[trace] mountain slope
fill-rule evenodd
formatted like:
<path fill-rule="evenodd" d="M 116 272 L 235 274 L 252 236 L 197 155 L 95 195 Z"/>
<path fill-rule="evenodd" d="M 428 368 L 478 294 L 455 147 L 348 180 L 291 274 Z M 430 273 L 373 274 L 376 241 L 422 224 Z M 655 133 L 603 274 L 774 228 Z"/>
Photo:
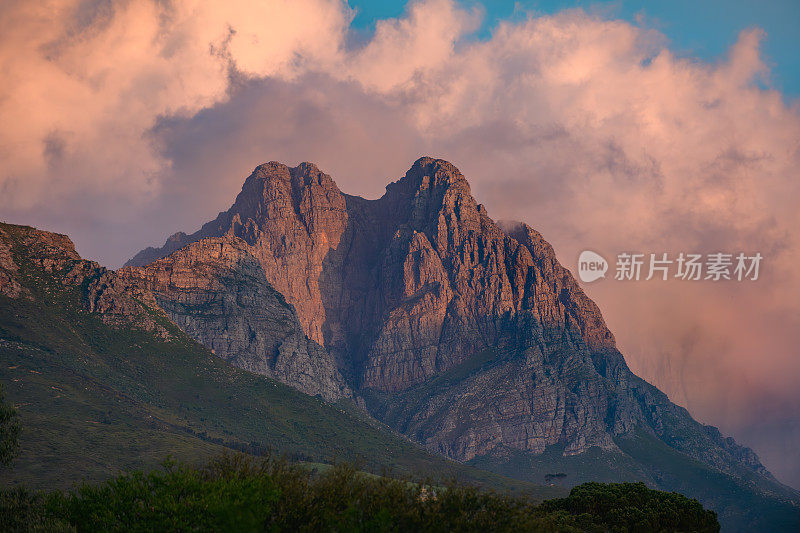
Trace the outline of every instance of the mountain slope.
<path fill-rule="evenodd" d="M 80 258 L 67 237 L 25 227 L 0 224 L 0 375 L 7 397 L 18 406 L 23 428 L 21 453 L 11 468 L 0 472 L 4 484 L 23 483 L 37 487 L 65 487 L 82 480 L 104 479 L 122 469 L 153 466 L 170 455 L 181 460 L 201 460 L 228 448 L 256 453 L 268 447 L 295 458 L 318 461 L 350 460 L 373 472 L 391 468 L 396 474 L 458 478 L 502 489 L 531 492 L 538 497 L 553 496 L 564 492 L 518 482 L 437 457 L 360 415 L 350 403 L 332 405 L 273 380 L 231 366 L 194 341 L 170 321 L 152 297 L 114 273 Z"/>
<path fill-rule="evenodd" d="M 377 201 L 342 194 L 330 177 L 308 162 L 292 168 L 274 162 L 261 165 L 247 178 L 232 207 L 192 235 L 175 234 L 164 248 L 144 251 L 131 260 L 122 275 L 132 281 L 159 278 L 157 297 L 176 323 L 192 322 L 196 338 L 209 345 L 221 334 L 198 313 L 166 304 L 180 300 L 180 292 L 172 289 L 166 271 L 187 252 L 217 238 L 233 244 L 257 261 L 267 282 L 293 307 L 304 334 L 330 353 L 329 375 L 340 374 L 356 398 L 372 415 L 435 452 L 529 479 L 546 456 L 568 466 L 585 462 L 585 453 L 603 457 L 607 475 L 647 480 L 660 487 L 684 490 L 703 501 L 714 501 L 723 519 L 742 517 L 740 501 L 751 496 L 773 502 L 796 518 L 798 494 L 774 480 L 753 452 L 692 419 L 688 413 L 629 370 L 597 308 L 557 260 L 551 245 L 525 224 L 496 224 L 473 198 L 465 177 L 447 161 L 422 158 Z M 668 469 L 685 467 L 718 475 L 738 488 L 687 483 Z M 579 476 L 594 475 L 589 464 L 564 481 L 573 485 Z M 243 330 L 235 326 L 223 335 L 242 336 Z M 659 458 L 639 451 L 656 449 L 665 452 Z M 722 500 L 714 491 L 728 491 Z"/>

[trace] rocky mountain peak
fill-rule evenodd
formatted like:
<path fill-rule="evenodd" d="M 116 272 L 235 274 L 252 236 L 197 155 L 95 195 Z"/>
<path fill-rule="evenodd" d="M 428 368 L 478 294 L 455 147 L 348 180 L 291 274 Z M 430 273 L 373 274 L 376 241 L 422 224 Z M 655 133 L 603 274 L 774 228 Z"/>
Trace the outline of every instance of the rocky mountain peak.
<path fill-rule="evenodd" d="M 524 224 L 506 234 L 475 201 L 466 178 L 453 164 L 440 159 L 422 157 L 398 180 L 388 185 L 386 194 L 374 202 L 341 193 L 332 179 L 311 162 L 289 167 L 275 161 L 259 165 L 247 179 L 233 206 L 193 235 L 183 238 L 183 245 L 203 239 L 227 236 L 247 242 L 251 254 L 260 262 L 269 283 L 293 305 L 307 337 L 336 353 L 342 367 L 361 385 L 386 389 L 402 389 L 461 363 L 475 352 L 501 342 L 512 342 L 505 333 L 525 308 L 546 305 L 564 316 L 559 323 L 577 326 L 592 346 L 614 350 L 613 339 L 595 306 L 585 297 L 567 271 L 558 264 L 551 246 Z M 170 243 L 159 253 L 148 255 L 159 257 L 173 252 L 177 243 Z M 395 328 L 412 329 L 400 334 Z"/>
<path fill-rule="evenodd" d="M 187 237 L 186 233 L 180 231 L 175 233 L 168 237 L 165 243 L 165 246 L 174 245 L 182 243 L 185 241 Z"/>
<path fill-rule="evenodd" d="M 445 160 L 423 157 L 416 161 L 401 179 L 388 185 L 386 194 L 381 199 L 382 203 L 395 206 L 395 211 L 405 214 L 397 222 L 407 221 L 414 230 L 422 232 L 430 229 L 436 233 L 440 215 L 446 218 L 451 214 L 455 215 L 455 219 L 460 221 L 463 214 L 474 215 L 477 211 L 477 204 L 472 196 L 468 181 L 455 166 Z"/>
<path fill-rule="evenodd" d="M 314 163 L 304 162 L 295 167 L 290 167 L 278 162 L 273 161 L 257 166 L 252 173 L 245 181 L 242 190 L 234 206 L 238 203 L 242 196 L 252 196 L 255 201 L 263 201 L 270 197 L 263 194 L 264 189 L 290 187 L 294 196 L 301 195 L 295 201 L 301 200 L 303 189 L 311 187 L 321 187 L 327 190 L 334 190 L 338 192 L 338 188 L 331 177 L 321 171 Z"/>
<path fill-rule="evenodd" d="M 426 156 L 418 159 L 400 180 L 387 185 L 387 189 L 397 188 L 406 190 L 436 190 L 458 184 L 463 184 L 469 191 L 469 184 L 461 172 L 453 165 L 447 161 Z"/>
<path fill-rule="evenodd" d="M 242 367 L 258 369 L 307 391 L 322 383 L 319 393 L 331 398 L 352 393 L 378 418 L 433 450 L 459 460 L 515 453 L 540 454 L 555 445 L 566 455 L 580 454 L 594 447 L 617 453 L 619 436 L 648 433 L 692 457 L 729 472 L 742 465 L 757 471 L 757 460 L 747 462 L 658 391 L 631 373 L 600 313 L 540 234 L 523 223 L 496 223 L 474 199 L 467 181 L 457 168 L 444 160 L 422 157 L 376 201 L 343 194 L 331 178 L 310 162 L 292 168 L 272 161 L 254 169 L 232 207 L 183 242 L 204 242 L 178 253 L 165 248 L 147 256 L 165 258 L 132 277 L 151 279 L 161 306 L 194 337 Z M 264 314 L 266 300 L 293 326 L 266 326 L 272 319 Z M 204 313 L 197 302 L 210 302 L 226 312 Z M 180 266 L 185 271 L 179 288 L 170 278 Z M 236 249 L 236 254 L 208 255 L 216 247 Z M 693 435 L 688 441 L 670 441 L 676 432 Z M 202 276 L 193 274 L 194 265 L 207 265 Z M 274 334 L 259 336 L 259 329 L 271 327 Z"/>

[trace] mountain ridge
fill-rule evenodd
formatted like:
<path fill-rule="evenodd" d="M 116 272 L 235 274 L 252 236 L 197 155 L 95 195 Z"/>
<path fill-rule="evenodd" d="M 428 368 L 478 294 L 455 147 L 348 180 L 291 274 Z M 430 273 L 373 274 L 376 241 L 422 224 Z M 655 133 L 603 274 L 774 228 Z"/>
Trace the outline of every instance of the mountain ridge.
<path fill-rule="evenodd" d="M 595 303 L 589 299 L 540 234 L 523 223 L 498 225 L 473 197 L 467 179 L 448 161 L 425 157 L 420 159 L 376 201 L 341 193 L 332 178 L 308 162 L 291 168 L 276 162 L 259 165 L 247 179 L 231 208 L 193 234 L 172 240 L 185 246 L 208 239 L 237 241 L 260 265 L 266 280 L 293 307 L 304 334 L 330 354 L 329 374 L 339 374 L 357 402 L 373 416 L 435 452 L 460 461 L 489 463 L 500 469 L 520 453 L 534 461 L 557 448 L 563 458 L 598 452 L 613 463 L 634 449 L 646 456 L 638 442 L 653 442 L 650 448 L 664 446 L 662 459 L 676 452 L 767 494 L 796 499 L 796 493 L 776 482 L 753 452 L 692 419 L 687 411 L 671 403 L 665 395 L 630 371 Z M 686 490 L 685 484 L 645 461 L 632 469 L 669 490 Z M 129 262 L 126 276 L 152 276 L 154 264 L 140 266 L 144 251 Z M 171 319 L 178 323 L 190 321 L 202 331 L 203 316 L 172 307 Z M 179 298 L 164 281 L 160 295 L 162 307 Z M 169 264 L 175 243 L 148 255 Z M 244 332 L 234 329 L 223 334 L 241 336 Z"/>
<path fill-rule="evenodd" d="M 535 230 L 520 222 L 502 229 L 473 198 L 466 178 L 450 162 L 423 156 L 398 180 L 387 185 L 385 194 L 375 201 L 341 193 L 331 178 L 309 162 L 291 168 L 276 162 L 259 165 L 246 180 L 232 207 L 192 235 L 184 237 L 185 245 L 207 238 L 239 238 L 255 250 L 254 256 L 271 271 L 268 281 L 294 306 L 307 336 L 331 351 L 363 350 L 354 359 L 367 365 L 361 376 L 351 377 L 351 386 L 388 392 L 403 390 L 459 365 L 471 353 L 504 343 L 520 342 L 503 334 L 509 323 L 502 316 L 534 309 L 539 316 L 524 315 L 521 320 L 539 324 L 526 332 L 537 338 L 538 346 L 522 345 L 522 350 L 552 350 L 553 336 L 577 336 L 591 356 L 574 364 L 591 363 L 599 377 L 620 381 L 632 375 L 596 305 L 585 295 L 567 269 L 559 264 L 552 248 Z M 340 324 L 331 324 L 323 331 L 330 314 L 346 314 L 324 302 L 325 282 L 341 290 L 340 299 L 355 300 L 344 285 L 365 277 L 382 292 L 384 302 L 358 301 L 376 316 L 395 321 L 373 333 L 375 346 L 366 348 L 346 341 Z M 455 318 L 472 322 L 479 335 L 460 335 L 468 341 L 448 345 L 449 359 L 440 353 L 441 338 L 446 335 L 449 307 L 461 304 L 462 313 Z M 496 263 L 507 260 L 508 265 L 489 265 L 480 286 L 472 287 L 453 269 L 469 270 L 471 275 L 484 265 L 482 245 L 496 248 L 485 255 Z M 367 269 L 345 259 L 367 247 L 379 250 L 378 258 L 367 258 Z M 478 304 L 479 292 L 491 291 L 481 304 L 494 323 L 481 325 L 470 309 Z M 332 281 L 325 278 L 326 260 L 347 273 Z M 614 450 L 613 438 L 597 434 L 591 444 Z M 287 249 L 302 231 L 309 237 L 302 244 L 300 254 Z M 402 324 L 416 313 L 436 323 Z M 316 272 L 317 278 L 299 276 L 299 283 L 292 283 L 291 272 Z M 617 431 L 623 432 L 631 420 L 613 419 Z M 765 471 L 757 460 L 743 452 L 756 471 Z M 305 255 L 305 265 L 285 259 L 291 255 Z M 402 275 L 388 271 L 404 260 Z M 461 460 L 472 458 L 472 454 L 447 452 Z M 547 331 L 549 314 L 554 315 L 554 331 Z M 552 443 L 546 439 L 533 450 L 539 452 Z M 566 453 L 583 451 L 585 444 L 578 443 Z M 367 320 L 356 321 L 357 329 L 370 324 Z M 407 361 L 409 352 L 417 356 L 417 361 Z M 365 312 L 347 313 L 349 320 Z M 133 275 L 135 268 L 125 268 L 126 275 Z M 156 255 L 169 254 L 170 245 Z M 430 353 L 435 340 L 437 353 Z M 544 352 L 532 355 L 543 359 Z"/>
<path fill-rule="evenodd" d="M 127 469 L 152 468 L 170 457 L 194 463 L 233 450 L 257 455 L 267 450 L 299 460 L 334 462 L 351 460 L 369 472 L 433 478 L 443 481 L 453 477 L 498 489 L 532 494 L 535 498 L 563 495 L 565 491 L 513 480 L 436 456 L 362 414 L 348 400 L 333 404 L 300 392 L 276 380 L 234 367 L 195 341 L 171 321 L 156 301 L 139 287 L 94 262 L 81 259 L 68 236 L 0 222 L 0 379 L 5 397 L 17 407 L 22 427 L 20 456 L 0 473 L 0 483 L 6 486 L 23 484 L 29 488 L 67 488 L 80 482 L 104 480 Z"/>

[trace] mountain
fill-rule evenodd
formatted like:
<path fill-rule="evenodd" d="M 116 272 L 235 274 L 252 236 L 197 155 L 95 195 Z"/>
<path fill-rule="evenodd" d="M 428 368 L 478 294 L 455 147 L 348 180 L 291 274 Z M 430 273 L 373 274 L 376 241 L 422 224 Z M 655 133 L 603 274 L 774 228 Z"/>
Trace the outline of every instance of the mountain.
<path fill-rule="evenodd" d="M 596 305 L 588 298 L 539 233 L 522 223 L 495 223 L 472 196 L 467 179 L 449 162 L 423 157 L 377 201 L 343 194 L 330 177 L 308 162 L 293 168 L 273 162 L 258 166 L 246 180 L 232 207 L 191 235 L 176 232 L 161 249 L 148 248 L 130 260 L 118 275 L 151 295 L 173 321 L 224 359 L 330 400 L 350 397 L 377 419 L 438 454 L 528 481 L 560 480 L 568 486 L 590 479 L 612 481 L 643 479 L 655 487 L 685 492 L 717 510 L 727 527 L 799 524 L 798 493 L 776 481 L 751 451 L 692 419 L 688 412 L 630 371 Z M 270 311 L 278 302 L 293 324 L 290 334 L 268 326 Z"/>
<path fill-rule="evenodd" d="M 21 454 L 8 469 L 0 469 L 0 484 L 21 484 L 37 488 L 68 488 L 80 481 L 104 480 L 124 470 L 153 467 L 168 457 L 191 462 L 201 461 L 228 449 L 257 454 L 269 448 L 295 459 L 315 462 L 356 461 L 364 470 L 380 473 L 386 468 L 398 475 L 429 476 L 433 479 L 457 478 L 501 490 L 532 493 L 538 499 L 565 494 L 565 489 L 538 486 L 479 470 L 430 453 L 363 414 L 343 391 L 342 400 L 333 405 L 269 378 L 232 366 L 195 341 L 169 320 L 152 295 L 116 273 L 80 258 L 68 237 L 21 226 L 0 223 L 0 381 L 7 399 L 16 404 L 22 425 Z M 263 310 L 273 315 L 270 324 L 295 346 L 316 357 L 312 344 L 296 337 L 297 318 L 279 296 L 255 283 L 252 293 L 275 306 Z M 289 365 L 277 364 L 281 377 L 302 381 Z M 238 281 L 253 286 L 250 279 Z"/>

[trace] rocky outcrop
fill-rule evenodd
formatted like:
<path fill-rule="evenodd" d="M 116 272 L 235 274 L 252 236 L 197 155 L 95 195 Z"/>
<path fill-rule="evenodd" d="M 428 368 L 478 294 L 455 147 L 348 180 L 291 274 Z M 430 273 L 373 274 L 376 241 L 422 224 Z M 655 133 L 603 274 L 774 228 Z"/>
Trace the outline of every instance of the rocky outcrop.
<path fill-rule="evenodd" d="M 5 229 L 0 226 L 0 294 L 12 298 L 17 298 L 28 292 L 22 287 L 17 278 L 18 267 L 14 260 L 11 245 L 11 241 Z"/>
<path fill-rule="evenodd" d="M 247 244 L 234 237 L 202 240 L 191 244 L 169 257 L 140 268 L 128 267 L 121 269 L 118 275 L 132 285 L 138 286 L 153 296 L 159 305 L 173 321 L 191 336 L 237 367 L 277 379 L 311 395 L 319 395 L 331 402 L 352 394 L 327 351 L 305 335 L 293 307 L 287 304 L 283 296 L 270 285 L 259 262 L 249 253 Z"/>
<path fill-rule="evenodd" d="M 34 266 L 51 275 L 65 286 L 71 287 L 80 292 L 85 312 L 93 314 L 109 325 L 120 327 L 136 327 L 150 331 L 163 338 L 169 337 L 168 329 L 160 322 L 168 317 L 160 310 L 151 294 L 141 290 L 138 286 L 127 283 L 116 274 L 95 262 L 82 259 L 78 254 L 71 240 L 67 236 L 23 226 L 0 224 L 0 290 L 0 294 L 12 297 L 30 297 L 30 290 L 25 288 L 25 277 L 35 277 L 27 281 L 39 282 L 33 269 L 25 267 Z M 19 263 L 13 259 L 16 255 L 33 264 Z M 40 285 L 37 290 L 48 291 L 47 285 Z"/>
<path fill-rule="evenodd" d="M 373 415 L 435 451 L 463 461 L 508 450 L 537 455 L 554 444 L 571 456 L 595 447 L 615 452 L 618 437 L 644 431 L 687 455 L 730 473 L 742 468 L 761 474 L 764 470 L 753 453 L 722 438 L 695 421 L 659 391 L 630 372 L 596 305 L 586 296 L 541 235 L 523 223 L 495 223 L 475 200 L 463 175 L 447 161 L 423 157 L 377 201 L 342 194 L 330 177 L 308 162 L 292 168 L 274 162 L 261 165 L 248 177 L 232 208 L 191 236 L 180 234 L 164 249 L 141 252 L 130 264 L 160 258 L 149 266 L 130 269 L 129 279 L 139 278 L 178 324 L 219 354 L 241 365 L 263 365 L 276 340 L 246 340 L 275 327 L 268 325 L 276 297 L 266 287 L 276 289 L 294 311 L 302 332 L 321 349 L 298 356 L 292 371 L 268 370 L 278 378 L 303 389 L 309 381 L 299 376 L 323 376 L 327 391 L 354 389 Z M 190 307 L 211 297 L 223 299 L 214 309 L 218 318 L 199 320 Z M 191 282 L 174 281 L 167 272 L 177 269 Z M 217 246 L 233 246 L 237 253 L 217 253 Z M 233 294 L 246 294 L 234 303 Z"/>
<path fill-rule="evenodd" d="M 178 232 L 168 237 L 162 248 L 158 248 L 149 247 L 139 252 L 132 258 L 126 262 L 125 266 L 142 266 L 150 263 L 181 248 L 190 242 L 188 236 L 182 232 Z"/>

